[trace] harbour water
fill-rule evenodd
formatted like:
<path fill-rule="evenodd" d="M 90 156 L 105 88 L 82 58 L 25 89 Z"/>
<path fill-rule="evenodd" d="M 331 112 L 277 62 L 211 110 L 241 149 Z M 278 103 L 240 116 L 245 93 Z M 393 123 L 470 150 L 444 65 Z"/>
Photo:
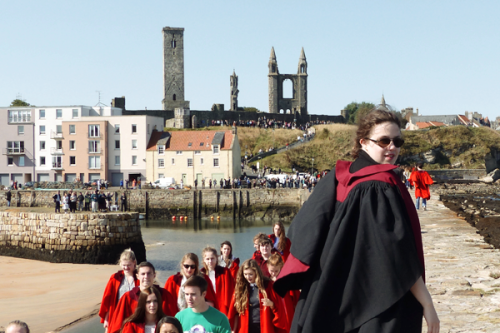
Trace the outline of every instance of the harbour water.
<path fill-rule="evenodd" d="M 169 276 L 178 272 L 180 260 L 185 253 L 190 252 L 196 253 L 200 258 L 202 249 L 208 245 L 220 250 L 220 243 L 227 240 L 233 244 L 233 254 L 241 260 L 241 262 L 251 257 L 254 251 L 253 244 L 253 237 L 259 232 L 272 234 L 272 222 L 237 220 L 227 219 L 219 222 L 207 220 L 189 221 L 185 223 L 166 221 L 145 221 L 141 229 L 144 242 L 146 246 L 147 258 L 156 267 L 158 284 L 163 287 Z M 97 316 L 62 331 L 64 333 L 103 333 L 104 331 L 99 317 Z M 107 281 L 103 281 L 102 290 L 104 291 Z"/>

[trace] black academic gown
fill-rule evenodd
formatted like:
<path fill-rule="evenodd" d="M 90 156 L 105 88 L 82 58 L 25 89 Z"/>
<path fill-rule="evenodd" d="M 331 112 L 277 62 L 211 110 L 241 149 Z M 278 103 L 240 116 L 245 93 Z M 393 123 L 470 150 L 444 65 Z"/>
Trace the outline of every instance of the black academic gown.
<path fill-rule="evenodd" d="M 291 332 L 371 332 L 421 332 L 423 309 L 409 290 L 422 275 L 425 279 L 421 236 L 418 216 L 410 196 L 405 187 L 392 171 L 396 166 L 375 164 L 367 154 L 362 153 L 350 172 L 351 162 L 338 161 L 336 169 L 321 180 L 290 226 L 288 236 L 292 242 L 291 253 L 274 286 L 275 290 L 282 296 L 289 290 L 302 289 L 300 300 L 297 305 L 292 325 Z"/>

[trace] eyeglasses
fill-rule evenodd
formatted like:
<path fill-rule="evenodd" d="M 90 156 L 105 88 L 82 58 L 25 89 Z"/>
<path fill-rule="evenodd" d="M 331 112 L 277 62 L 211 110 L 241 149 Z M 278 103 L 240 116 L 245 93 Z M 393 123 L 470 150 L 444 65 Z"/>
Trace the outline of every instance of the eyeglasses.
<path fill-rule="evenodd" d="M 404 143 L 404 139 L 403 139 L 400 137 L 396 137 L 392 139 L 391 138 L 383 137 L 382 139 L 376 140 L 368 138 L 366 138 L 364 139 L 369 140 L 375 143 L 382 148 L 385 148 L 390 145 L 391 142 L 393 142 L 395 146 L 395 147 L 400 148 Z"/>
<path fill-rule="evenodd" d="M 182 266 L 186 269 L 196 269 L 196 265 L 189 265 L 185 264 Z"/>

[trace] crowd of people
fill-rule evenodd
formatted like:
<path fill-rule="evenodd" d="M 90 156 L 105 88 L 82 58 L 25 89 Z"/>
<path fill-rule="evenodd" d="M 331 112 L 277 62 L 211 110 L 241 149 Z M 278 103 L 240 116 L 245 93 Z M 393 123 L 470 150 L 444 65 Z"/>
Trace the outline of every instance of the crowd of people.
<path fill-rule="evenodd" d="M 253 238 L 255 251 L 252 257 L 242 262 L 233 255 L 233 246 L 228 240 L 221 243 L 220 250 L 207 246 L 200 252 L 200 257 L 194 253 L 186 253 L 180 260 L 179 272 L 169 277 L 162 288 L 157 280 L 155 268 L 151 262 L 143 262 L 137 265 L 135 254 L 130 248 L 122 253 L 119 260 L 120 270 L 111 276 L 106 286 L 99 312 L 103 325 L 107 333 L 154 332 L 226 332 L 252 333 L 289 332 L 295 308 L 300 294 L 298 290 L 291 291 L 282 297 L 274 291 L 273 284 L 290 254 L 291 242 L 285 235 L 284 225 L 280 222 L 275 222 L 270 236 L 260 232 Z M 169 323 L 168 330 L 162 327 Z"/>
<path fill-rule="evenodd" d="M 55 204 L 55 213 L 61 213 L 61 206 L 65 214 L 69 213 L 76 213 L 76 211 L 90 211 L 95 213 L 100 212 L 105 212 L 114 210 L 118 211 L 118 198 L 113 198 L 114 194 L 110 192 L 98 191 L 100 190 L 91 191 L 79 192 L 71 190 L 67 191 L 64 191 L 62 195 L 60 190 L 52 197 Z M 125 192 L 120 195 L 121 211 L 127 211 L 127 197 Z"/>

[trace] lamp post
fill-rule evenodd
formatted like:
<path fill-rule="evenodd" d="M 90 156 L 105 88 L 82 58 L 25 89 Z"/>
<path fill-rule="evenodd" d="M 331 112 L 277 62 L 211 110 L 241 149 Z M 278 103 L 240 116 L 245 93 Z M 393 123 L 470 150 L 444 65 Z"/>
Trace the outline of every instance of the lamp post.
<path fill-rule="evenodd" d="M 313 168 L 314 158 L 311 158 L 311 175 L 313 175 Z"/>

